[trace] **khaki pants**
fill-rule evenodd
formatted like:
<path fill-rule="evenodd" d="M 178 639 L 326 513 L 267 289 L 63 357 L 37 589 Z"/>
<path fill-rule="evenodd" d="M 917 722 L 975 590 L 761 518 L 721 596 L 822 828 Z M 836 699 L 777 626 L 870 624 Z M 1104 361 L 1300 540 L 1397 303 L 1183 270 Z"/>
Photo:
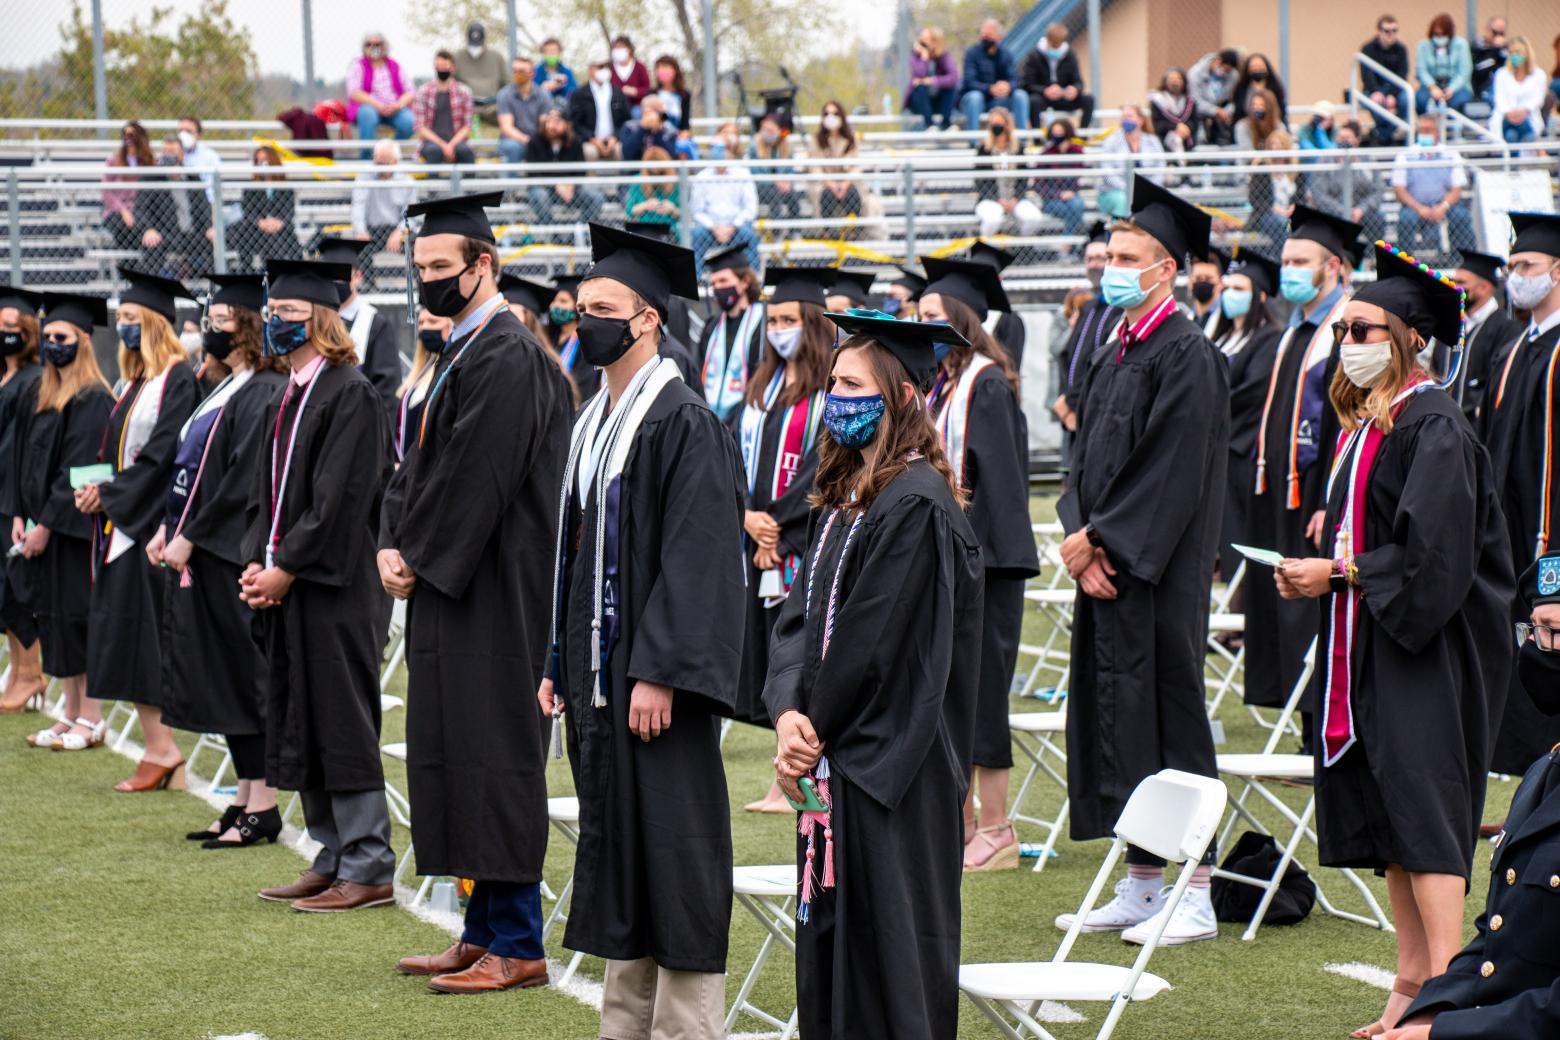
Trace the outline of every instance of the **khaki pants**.
<path fill-rule="evenodd" d="M 619 160 L 621 156 L 621 143 L 614 142 L 609 151 L 604 151 L 591 142 L 587 141 L 581 146 L 586 160 L 590 162 Z"/>
<path fill-rule="evenodd" d="M 608 960 L 606 964 L 600 1034 L 601 1040 L 723 1040 L 725 975 L 663 969 L 648 957 L 632 961 Z"/>

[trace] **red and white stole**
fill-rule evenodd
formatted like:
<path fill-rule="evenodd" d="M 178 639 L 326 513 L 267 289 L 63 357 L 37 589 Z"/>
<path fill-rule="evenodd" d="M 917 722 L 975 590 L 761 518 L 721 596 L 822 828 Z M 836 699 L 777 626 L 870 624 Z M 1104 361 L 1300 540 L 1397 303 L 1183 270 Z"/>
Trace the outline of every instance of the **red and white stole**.
<path fill-rule="evenodd" d="M 825 394 L 820 392 L 796 401 L 786 407 L 781 416 L 781 436 L 770 481 L 770 503 L 775 502 L 788 491 L 815 441 L 823 410 Z M 750 498 L 755 493 L 758 481 L 765 420 L 784 386 L 785 368 L 783 363 L 777 369 L 765 393 L 762 405 L 747 404 L 744 408 L 740 422 L 740 443 Z M 781 569 L 782 586 L 788 594 L 796 574 L 800 556 L 788 554 Z"/>

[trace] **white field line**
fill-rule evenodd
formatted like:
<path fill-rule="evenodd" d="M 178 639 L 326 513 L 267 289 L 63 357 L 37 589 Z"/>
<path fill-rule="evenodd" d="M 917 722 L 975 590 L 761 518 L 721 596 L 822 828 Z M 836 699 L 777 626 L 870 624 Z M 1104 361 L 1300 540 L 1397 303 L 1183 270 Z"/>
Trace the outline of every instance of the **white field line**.
<path fill-rule="evenodd" d="M 1326 971 L 1352 979 L 1387 991 L 1391 990 L 1395 977 L 1393 973 L 1372 965 L 1356 962 L 1347 963 L 1328 963 L 1323 966 Z"/>

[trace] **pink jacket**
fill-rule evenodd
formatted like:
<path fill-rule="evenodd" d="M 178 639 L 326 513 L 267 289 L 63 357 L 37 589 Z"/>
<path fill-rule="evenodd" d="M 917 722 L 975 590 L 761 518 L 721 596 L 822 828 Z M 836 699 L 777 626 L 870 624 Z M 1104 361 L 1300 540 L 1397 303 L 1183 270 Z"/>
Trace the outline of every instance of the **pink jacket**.
<path fill-rule="evenodd" d="M 371 91 L 373 80 L 372 61 L 365 55 L 358 60 L 356 82 L 348 84 L 347 95 L 347 122 L 354 122 L 360 105 L 351 99 L 351 95 L 354 90 Z M 390 77 L 391 84 L 397 98 L 401 97 L 405 92 L 398 63 L 393 59 L 385 56 L 384 60 Z"/>

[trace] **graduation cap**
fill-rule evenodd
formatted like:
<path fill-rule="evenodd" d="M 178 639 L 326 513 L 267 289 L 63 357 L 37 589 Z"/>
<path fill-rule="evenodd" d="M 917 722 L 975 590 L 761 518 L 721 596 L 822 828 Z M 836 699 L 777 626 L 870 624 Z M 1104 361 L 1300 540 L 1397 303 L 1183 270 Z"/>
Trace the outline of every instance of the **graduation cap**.
<path fill-rule="evenodd" d="M 667 315 L 670 297 L 674 295 L 696 300 L 698 294 L 698 282 L 693 251 L 674 243 L 635 234 L 608 226 L 592 223 L 590 229 L 593 265 L 580 281 L 606 277 L 626 285 L 655 307 L 664 322 Z"/>
<path fill-rule="evenodd" d="M 572 274 L 556 275 L 551 282 L 554 295 L 565 292 L 572 296 L 577 296 L 578 287 L 582 279 L 580 275 Z"/>
<path fill-rule="evenodd" d="M 1365 247 L 1359 238 L 1363 230 L 1362 225 L 1304 205 L 1296 204 L 1293 209 L 1289 225 L 1289 238 L 1314 241 L 1341 259 L 1349 261 L 1351 267 L 1358 265 L 1363 258 Z"/>
<path fill-rule="evenodd" d="M 1513 254 L 1520 252 L 1537 252 L 1560 258 L 1560 215 L 1530 212 L 1510 212 L 1508 216 L 1515 236 L 1509 251 Z"/>
<path fill-rule="evenodd" d="M 1221 273 L 1227 273 L 1234 255 L 1232 252 L 1219 249 L 1215 247 L 1210 247 L 1206 256 L 1197 258 L 1203 262 L 1215 264 Z"/>
<path fill-rule="evenodd" d="M 1377 279 L 1355 291 L 1354 299 L 1377 306 L 1401 319 L 1428 341 L 1432 336 L 1445 346 L 1454 347 L 1460 344 L 1463 329 L 1465 297 L 1462 290 L 1448 277 L 1384 242 L 1378 241 L 1374 245 Z"/>
<path fill-rule="evenodd" d="M 1468 250 L 1461 250 L 1460 259 L 1456 269 L 1468 271 L 1478 277 L 1492 283 L 1500 283 L 1501 273 L 1508 262 L 1505 258 L 1485 253 Z"/>
<path fill-rule="evenodd" d="M 774 287 L 768 303 L 797 302 L 813 304 L 822 307 L 826 307 L 826 289 L 834 284 L 837 270 L 829 267 L 770 267 L 765 271 L 764 285 Z"/>
<path fill-rule="evenodd" d="M 901 277 L 894 279 L 890 284 L 904 288 L 911 294 L 911 301 L 918 300 L 923 293 L 927 284 L 926 278 L 907 267 L 898 268 L 902 273 Z"/>
<path fill-rule="evenodd" d="M 1205 257 L 1208 253 L 1212 219 L 1210 215 L 1139 174 L 1134 174 L 1131 208 L 1133 222 L 1162 245 L 1176 262 L 1178 268 L 1184 267 L 1187 256 Z"/>
<path fill-rule="evenodd" d="M 503 197 L 502 190 L 432 199 L 410 205 L 407 209 L 407 217 L 424 216 L 419 235 L 454 234 L 491 243 L 497 243 L 494 234 L 483 209 L 501 204 Z"/>
<path fill-rule="evenodd" d="M 1108 242 L 1109 236 L 1109 229 L 1106 223 L 1102 220 L 1096 220 L 1087 231 L 1087 235 L 1086 244 L 1097 242 L 1104 243 Z"/>
<path fill-rule="evenodd" d="M 1017 259 L 1015 254 L 981 240 L 977 240 L 968 251 L 968 259 L 979 262 L 984 262 L 994 266 L 998 272 L 1003 271 Z"/>
<path fill-rule="evenodd" d="M 218 303 L 239 307 L 258 312 L 263 308 L 265 299 L 264 276 L 259 274 L 225 274 L 209 273 L 204 276 L 211 285 L 207 300 L 207 306 Z"/>
<path fill-rule="evenodd" d="M 36 316 L 42 301 L 42 294 L 21 288 L 4 285 L 0 285 L 0 309 L 15 308 L 27 316 Z"/>
<path fill-rule="evenodd" d="M 325 262 L 347 264 L 355 268 L 366 267 L 367 257 L 366 251 L 371 243 L 363 240 L 340 237 L 325 237 L 320 239 L 316 251 L 318 259 Z"/>
<path fill-rule="evenodd" d="M 267 295 L 269 300 L 282 299 L 299 299 L 335 310 L 339 309 L 341 302 L 336 283 L 350 280 L 351 267 L 347 264 L 318 261 L 271 259 L 266 262 Z"/>
<path fill-rule="evenodd" d="M 706 275 L 721 270 L 743 270 L 750 269 L 746 246 L 739 242 L 715 252 L 707 253 L 704 261 Z"/>
<path fill-rule="evenodd" d="M 194 299 L 192 293 L 179 281 L 163 277 L 126 265 L 120 265 L 118 271 L 130 283 L 128 288 L 120 294 L 120 302 L 144 306 L 173 323 L 176 316 L 175 298 Z"/>
<path fill-rule="evenodd" d="M 109 320 L 107 300 L 101 297 L 45 292 L 42 299 L 45 322 L 58 321 L 68 323 L 89 332 L 95 327 L 107 327 Z"/>
<path fill-rule="evenodd" d="M 920 258 L 927 273 L 928 284 L 921 295 L 937 294 L 950 296 L 973 309 L 978 319 L 984 322 L 990 311 L 1006 312 L 1011 308 L 996 268 L 984 261 L 948 259 L 924 256 Z"/>
<path fill-rule="evenodd" d="M 623 230 L 646 237 L 655 238 L 675 242 L 676 238 L 673 231 L 673 225 L 665 222 L 651 221 L 624 221 Z"/>
<path fill-rule="evenodd" d="M 1240 250 L 1229 257 L 1224 271 L 1225 275 L 1243 274 L 1252 281 L 1254 291 L 1272 296 L 1277 292 L 1281 278 L 1281 265 L 1264 255 L 1250 250 Z"/>
<path fill-rule="evenodd" d="M 865 307 L 871 303 L 871 290 L 876 278 L 876 271 L 868 270 L 835 268 L 833 272 L 834 278 L 828 295 L 843 296 L 858 306 Z"/>
<path fill-rule="evenodd" d="M 826 312 L 826 316 L 849 336 L 866 336 L 880 344 L 899 360 L 915 385 L 923 386 L 937 366 L 934 344 L 949 343 L 955 346 L 967 346 L 968 342 L 957 330 L 944 323 L 928 323 L 897 320 L 878 311 L 853 311 L 842 313 Z"/>
<path fill-rule="evenodd" d="M 552 286 L 533 281 L 508 273 L 502 273 L 497 283 L 498 289 L 509 303 L 519 305 L 537 315 L 545 314 L 556 291 Z"/>

